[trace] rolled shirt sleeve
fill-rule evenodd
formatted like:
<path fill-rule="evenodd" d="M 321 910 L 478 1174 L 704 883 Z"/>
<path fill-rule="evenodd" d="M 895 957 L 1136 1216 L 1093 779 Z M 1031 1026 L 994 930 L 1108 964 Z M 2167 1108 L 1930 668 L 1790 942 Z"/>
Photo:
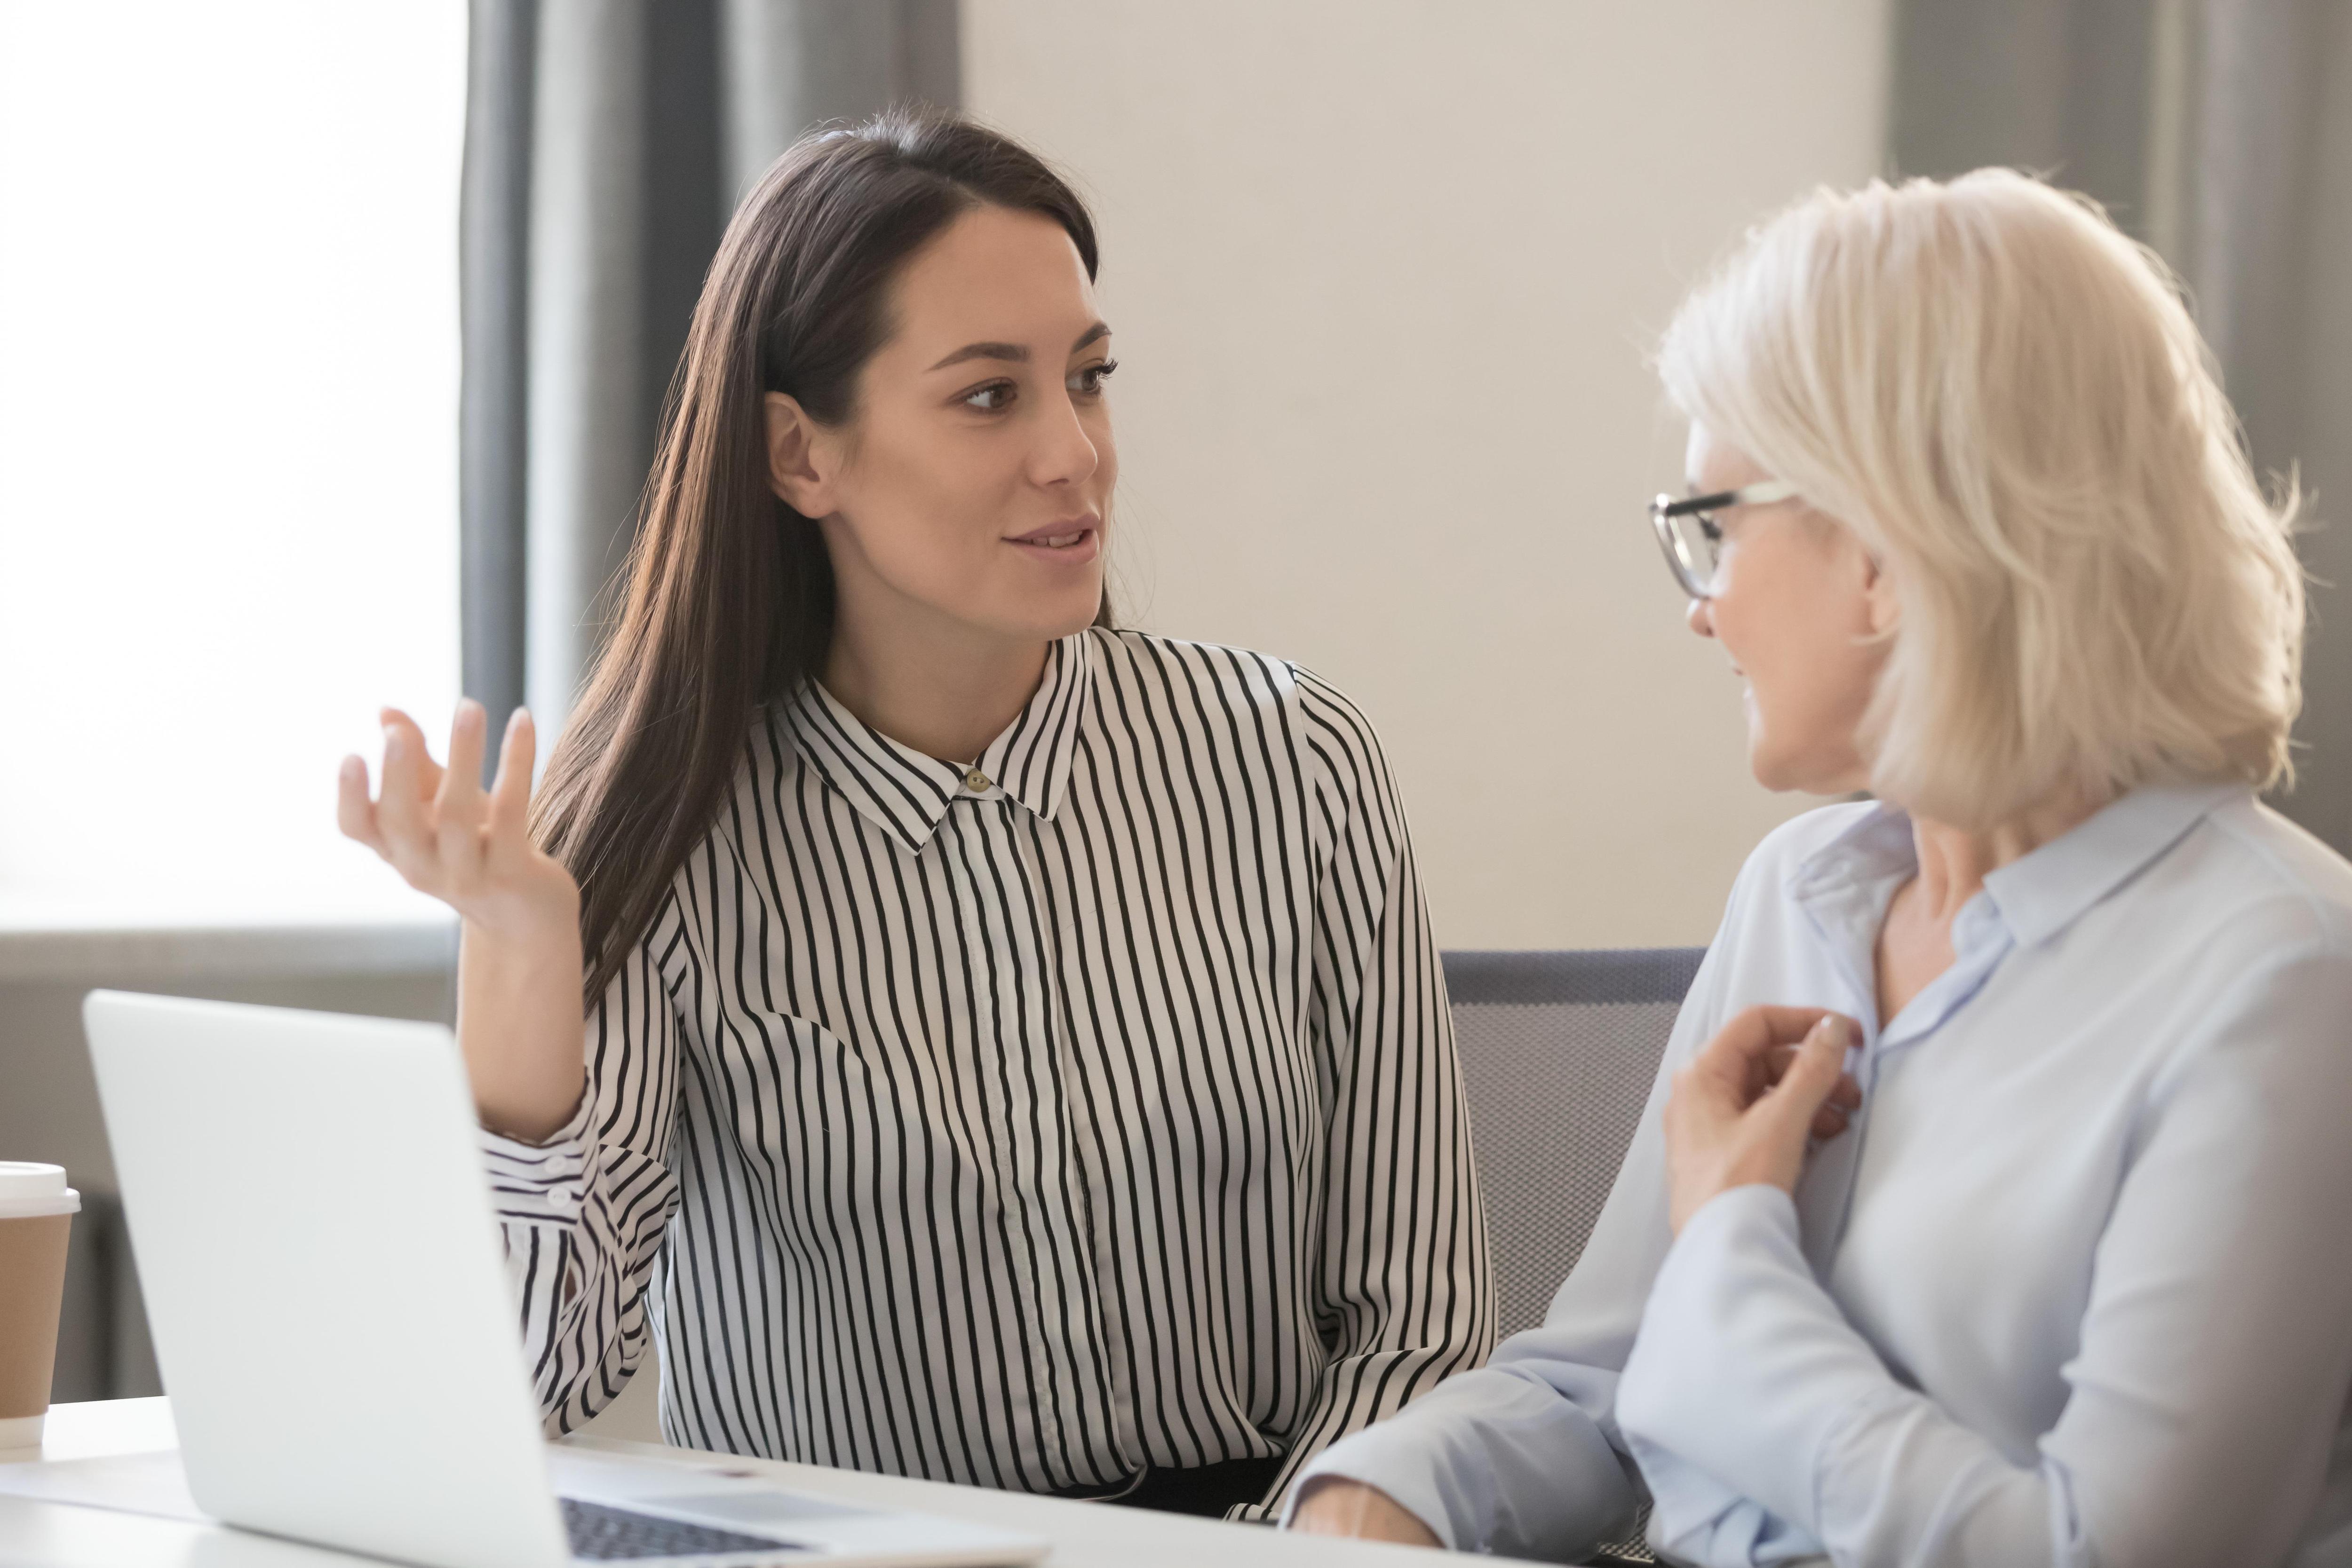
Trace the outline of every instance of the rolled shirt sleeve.
<path fill-rule="evenodd" d="M 478 1135 L 494 1205 L 502 1222 L 572 1225 L 585 1199 L 592 1156 L 593 1100 L 585 1092 L 569 1120 L 542 1143 L 525 1142 L 483 1128 Z"/>
<path fill-rule="evenodd" d="M 528 1144 L 483 1130 L 480 1140 L 532 1381 L 551 1435 L 576 1430 L 615 1398 L 645 1357 L 649 1344 L 647 1290 L 679 1188 L 669 1166 L 677 1084 L 678 1024 L 660 958 L 680 941 L 674 903 L 667 901 L 649 935 L 635 946 L 585 1023 L 586 1091 L 572 1119 L 543 1145 Z"/>

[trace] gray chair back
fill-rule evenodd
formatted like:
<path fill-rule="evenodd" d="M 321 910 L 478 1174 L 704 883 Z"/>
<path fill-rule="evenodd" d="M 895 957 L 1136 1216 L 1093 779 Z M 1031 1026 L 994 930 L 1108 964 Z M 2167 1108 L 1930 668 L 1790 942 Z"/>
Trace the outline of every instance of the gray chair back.
<path fill-rule="evenodd" d="M 1538 1323 L 1584 1247 L 1630 1143 L 1673 1025 L 1705 948 L 1451 953 L 1444 956 L 1496 1278 L 1498 1331 L 1504 1337 Z"/>

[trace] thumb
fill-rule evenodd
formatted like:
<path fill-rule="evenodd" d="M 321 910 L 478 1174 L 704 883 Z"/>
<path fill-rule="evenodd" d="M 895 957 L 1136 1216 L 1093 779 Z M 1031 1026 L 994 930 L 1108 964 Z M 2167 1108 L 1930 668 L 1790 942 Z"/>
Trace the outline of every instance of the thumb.
<path fill-rule="evenodd" d="M 1808 1126 L 1842 1078 L 1850 1027 L 1843 1017 L 1831 1013 L 1820 1019 L 1809 1031 L 1780 1080 L 1761 1099 L 1774 1121 Z"/>

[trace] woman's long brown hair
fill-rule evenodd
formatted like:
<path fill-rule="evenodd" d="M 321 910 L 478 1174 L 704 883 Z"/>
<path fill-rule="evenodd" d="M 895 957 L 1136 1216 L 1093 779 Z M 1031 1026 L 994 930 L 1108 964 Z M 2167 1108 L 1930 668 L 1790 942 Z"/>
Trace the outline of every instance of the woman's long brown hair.
<path fill-rule="evenodd" d="M 852 129 L 816 132 L 791 148 L 744 202 L 727 228 L 699 299 L 668 395 L 614 627 L 550 762 L 531 812 L 534 839 L 569 869 L 581 888 L 586 999 L 593 1007 L 657 912 L 669 883 L 716 818 L 761 705 L 790 695 L 822 671 L 833 633 L 835 580 L 819 529 L 775 496 L 768 479 L 764 393 L 786 392 L 820 423 L 835 426 L 854 416 L 856 376 L 889 335 L 888 287 L 908 259 L 961 214 L 982 204 L 1041 213 L 1067 231 L 1092 278 L 1098 260 L 1093 223 L 1079 197 L 1038 158 L 1003 135 L 951 116 L 894 111 Z"/>

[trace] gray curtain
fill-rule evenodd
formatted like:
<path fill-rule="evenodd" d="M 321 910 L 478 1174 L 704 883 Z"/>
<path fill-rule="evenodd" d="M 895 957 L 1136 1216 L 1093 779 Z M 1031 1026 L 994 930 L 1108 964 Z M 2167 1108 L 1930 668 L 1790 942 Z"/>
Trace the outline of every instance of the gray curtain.
<path fill-rule="evenodd" d="M 624 559 L 659 415 L 703 275 L 734 201 L 809 126 L 911 101 L 953 108 L 960 99 L 956 0 L 471 0 L 471 54 L 462 198 L 461 600 L 465 685 L 498 722 L 526 701 L 551 740 L 596 650 L 604 589 Z"/>
<path fill-rule="evenodd" d="M 1890 122 L 1892 160 L 1899 172 L 1942 175 L 1996 162 L 2035 169 L 2102 199 L 2124 226 L 2161 252 L 2188 283 L 2200 326 L 2216 350 L 2259 472 L 2300 475 L 2318 525 L 2301 541 L 2313 584 L 2314 625 L 2305 664 L 2306 709 L 2297 730 L 2299 784 L 2275 803 L 2340 852 L 2352 852 L 2352 283 L 2334 263 L 2352 242 L 2352 9 L 2328 0 L 1896 0 Z"/>

